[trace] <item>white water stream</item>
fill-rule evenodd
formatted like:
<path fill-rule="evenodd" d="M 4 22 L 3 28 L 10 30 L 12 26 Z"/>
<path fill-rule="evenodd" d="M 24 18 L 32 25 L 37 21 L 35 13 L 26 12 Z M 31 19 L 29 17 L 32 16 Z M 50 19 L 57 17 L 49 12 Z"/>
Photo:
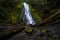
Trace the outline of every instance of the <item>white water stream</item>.
<path fill-rule="evenodd" d="M 25 1 L 23 4 L 24 6 L 25 12 L 24 10 L 25 14 L 24 12 L 25 16 L 25 17 L 27 21 L 28 26 L 29 24 L 34 25 L 36 24 L 35 21 L 34 21 L 30 11 L 29 4 L 28 5 Z"/>

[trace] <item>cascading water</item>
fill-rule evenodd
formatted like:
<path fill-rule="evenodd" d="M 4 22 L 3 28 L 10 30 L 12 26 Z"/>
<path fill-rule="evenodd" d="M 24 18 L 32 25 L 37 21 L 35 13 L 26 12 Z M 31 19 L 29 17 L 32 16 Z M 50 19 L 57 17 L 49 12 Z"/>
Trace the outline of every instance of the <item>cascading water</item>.
<path fill-rule="evenodd" d="M 35 21 L 34 21 L 30 11 L 29 4 L 28 5 L 25 1 L 23 4 L 24 6 L 25 12 L 24 10 L 25 14 L 24 12 L 25 16 L 25 17 L 27 21 L 27 25 L 32 24 L 30 25 L 35 25 L 36 24 Z"/>

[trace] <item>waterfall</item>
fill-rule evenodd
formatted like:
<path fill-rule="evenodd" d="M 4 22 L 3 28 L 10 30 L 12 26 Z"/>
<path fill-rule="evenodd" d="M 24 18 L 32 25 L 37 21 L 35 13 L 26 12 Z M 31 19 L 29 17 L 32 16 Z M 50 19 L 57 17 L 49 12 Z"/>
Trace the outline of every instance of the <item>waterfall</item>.
<path fill-rule="evenodd" d="M 34 21 L 32 16 L 31 13 L 29 6 L 30 5 L 25 2 L 23 3 L 25 11 L 24 9 L 25 14 L 24 12 L 24 14 L 27 21 L 27 25 L 32 24 L 30 25 L 35 25 L 36 24 L 35 21 Z"/>

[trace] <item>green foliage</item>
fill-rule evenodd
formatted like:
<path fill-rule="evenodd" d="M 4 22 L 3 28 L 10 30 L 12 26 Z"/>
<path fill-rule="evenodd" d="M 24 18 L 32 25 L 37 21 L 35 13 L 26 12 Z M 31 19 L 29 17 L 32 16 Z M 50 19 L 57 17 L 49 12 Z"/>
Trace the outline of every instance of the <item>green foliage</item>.
<path fill-rule="evenodd" d="M 20 9 L 24 6 L 23 5 L 24 0 L 23 0 L 21 1 L 20 1 L 16 7 Z"/>
<path fill-rule="evenodd" d="M 0 0 L 0 4 L 2 1 L 4 0 Z"/>
<path fill-rule="evenodd" d="M 37 4 L 41 1 L 39 0 L 30 0 L 30 4 L 31 2 L 33 6 L 33 4 Z"/>
<path fill-rule="evenodd" d="M 37 11 L 31 6 L 30 6 L 32 13 L 33 17 L 36 19 L 38 23 L 41 22 L 42 22 L 42 18 L 38 15 Z"/>
<path fill-rule="evenodd" d="M 25 30 L 24 31 L 28 32 L 26 33 L 31 33 L 33 30 L 33 28 L 29 25 L 30 26 L 25 26 Z"/>
<path fill-rule="evenodd" d="M 13 24 L 17 23 L 19 15 L 17 14 L 15 15 L 11 15 Z"/>
<path fill-rule="evenodd" d="M 2 19 L 6 17 L 7 15 L 1 8 L 0 10 L 0 16 Z"/>
<path fill-rule="evenodd" d="M 33 16 L 38 22 L 42 22 L 43 21 L 41 17 L 40 14 L 44 14 L 44 15 L 46 14 L 47 15 L 48 14 L 48 17 L 50 13 L 48 12 L 47 13 L 44 13 L 44 12 L 46 9 L 49 9 L 50 12 L 52 9 L 56 9 L 56 8 L 60 7 L 59 4 L 60 3 L 60 0 L 50 0 L 50 2 L 46 0 L 19 0 L 19 3 L 18 4 L 16 3 L 17 0 L 11 0 L 10 2 L 9 0 L 0 0 L 0 4 L 1 2 L 4 1 L 4 3 L 1 4 L 4 7 L 7 12 L 9 12 L 9 13 L 4 13 L 4 12 L 2 12 L 0 14 L 1 15 L 3 20 L 4 20 L 5 17 L 7 14 L 8 16 L 12 16 L 10 18 L 8 18 L 10 20 L 12 19 L 13 25 L 14 23 L 17 23 L 17 20 L 20 13 L 21 13 L 21 10 L 23 8 L 23 2 L 27 2 L 28 4 L 30 4 L 30 8 L 31 8 L 32 13 Z M 16 9 L 16 11 L 15 12 L 12 11 L 12 8 L 14 10 Z M 2 4 L 6 4 L 6 6 Z M 43 13 L 39 12 L 42 11 Z M 14 15 L 15 13 L 16 12 L 16 15 Z M 13 12 L 13 13 L 10 13 L 10 12 Z M 13 5 L 11 6 L 11 5 Z M 19 11 L 17 12 L 17 11 Z M 16 4 L 17 4 L 17 5 Z M 15 6 L 14 6 L 15 5 Z M 13 7 L 14 6 L 14 7 Z M 1 11 L 1 10 L 0 10 Z"/>

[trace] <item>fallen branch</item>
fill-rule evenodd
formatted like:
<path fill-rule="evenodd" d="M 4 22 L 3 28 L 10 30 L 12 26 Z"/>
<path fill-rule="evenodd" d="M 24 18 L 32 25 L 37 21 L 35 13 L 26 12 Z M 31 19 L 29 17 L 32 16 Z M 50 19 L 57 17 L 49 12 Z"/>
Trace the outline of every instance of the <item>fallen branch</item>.
<path fill-rule="evenodd" d="M 57 15 L 60 14 L 60 10 L 58 11 L 45 20 L 43 21 L 39 24 L 37 25 L 40 25 L 47 22 L 48 21 Z"/>

